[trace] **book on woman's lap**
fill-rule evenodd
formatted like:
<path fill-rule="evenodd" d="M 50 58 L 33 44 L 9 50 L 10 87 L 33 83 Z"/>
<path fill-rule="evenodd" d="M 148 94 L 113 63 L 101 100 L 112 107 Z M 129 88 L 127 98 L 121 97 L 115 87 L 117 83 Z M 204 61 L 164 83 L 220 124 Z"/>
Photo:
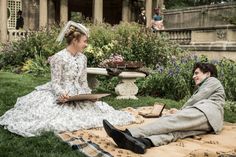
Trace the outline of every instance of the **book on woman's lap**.
<path fill-rule="evenodd" d="M 84 101 L 88 100 L 89 102 L 89 100 L 93 101 L 94 100 L 98 100 L 102 98 L 111 95 L 108 93 L 102 93 L 100 94 L 82 94 L 71 96 L 69 97 L 68 101 Z"/>

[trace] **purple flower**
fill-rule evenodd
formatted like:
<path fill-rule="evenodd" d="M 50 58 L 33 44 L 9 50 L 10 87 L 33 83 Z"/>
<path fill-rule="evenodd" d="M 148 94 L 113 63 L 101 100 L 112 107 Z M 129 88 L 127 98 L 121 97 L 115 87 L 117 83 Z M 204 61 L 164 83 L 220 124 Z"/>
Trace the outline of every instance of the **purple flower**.
<path fill-rule="evenodd" d="M 160 64 L 156 64 L 156 71 L 159 71 L 157 72 L 162 73 L 164 71 L 164 67 L 159 65 Z"/>
<path fill-rule="evenodd" d="M 174 76 L 174 72 L 171 68 L 168 73 L 168 76 L 173 77 Z"/>

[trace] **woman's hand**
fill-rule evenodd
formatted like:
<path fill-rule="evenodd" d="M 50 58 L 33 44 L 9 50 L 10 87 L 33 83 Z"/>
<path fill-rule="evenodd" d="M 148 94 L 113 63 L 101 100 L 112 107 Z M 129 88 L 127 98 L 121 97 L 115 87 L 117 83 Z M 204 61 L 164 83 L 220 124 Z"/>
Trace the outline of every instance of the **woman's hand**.
<path fill-rule="evenodd" d="M 175 114 L 178 110 L 179 109 L 173 108 L 172 108 L 169 110 L 170 114 Z"/>
<path fill-rule="evenodd" d="M 65 103 L 67 100 L 68 102 L 69 96 L 67 92 L 66 94 L 60 95 L 57 100 L 58 100 L 59 103 Z"/>
<path fill-rule="evenodd" d="M 94 102 L 95 102 L 99 100 L 100 99 L 93 99 L 89 101 Z"/>

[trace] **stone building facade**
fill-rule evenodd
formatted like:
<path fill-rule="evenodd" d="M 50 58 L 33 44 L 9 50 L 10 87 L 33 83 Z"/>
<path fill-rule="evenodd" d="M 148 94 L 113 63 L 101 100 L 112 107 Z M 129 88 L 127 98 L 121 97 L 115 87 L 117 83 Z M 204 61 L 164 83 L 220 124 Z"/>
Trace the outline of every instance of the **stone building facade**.
<path fill-rule="evenodd" d="M 230 3 L 223 3 L 211 5 L 207 5 L 194 7 L 190 7 L 181 9 L 174 9 L 170 10 L 170 9 L 163 11 L 164 17 L 164 24 L 166 29 L 179 28 L 196 28 L 213 27 L 221 25 L 229 25 L 231 20 L 232 20 L 234 16 L 235 19 L 236 11 L 236 2 L 232 2 Z"/>
<path fill-rule="evenodd" d="M 129 22 L 134 21 L 139 11 L 140 7 L 145 7 L 146 11 L 147 19 L 147 25 L 149 25 L 153 14 L 153 9 L 156 7 L 162 7 L 163 3 L 163 0 L 0 0 L 0 42 L 7 42 L 7 31 L 15 29 L 16 18 L 16 14 L 18 10 L 22 10 L 24 19 L 24 30 L 36 30 L 47 27 L 52 24 L 57 23 L 63 23 L 68 21 L 71 17 L 72 12 L 78 12 L 82 13 L 82 15 L 91 19 L 95 22 L 106 22 L 112 24 L 117 24 L 122 21 Z"/>

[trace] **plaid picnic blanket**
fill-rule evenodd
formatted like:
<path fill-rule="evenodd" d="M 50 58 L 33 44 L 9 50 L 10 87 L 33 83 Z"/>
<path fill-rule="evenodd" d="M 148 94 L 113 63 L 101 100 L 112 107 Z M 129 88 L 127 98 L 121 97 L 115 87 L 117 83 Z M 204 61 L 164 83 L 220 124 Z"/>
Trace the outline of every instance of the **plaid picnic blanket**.
<path fill-rule="evenodd" d="M 90 132 L 84 131 L 77 131 L 73 132 L 65 132 L 57 135 L 63 140 L 63 141 L 69 144 L 72 148 L 72 149 L 77 150 L 88 157 L 140 157 L 140 155 L 134 153 L 128 150 L 121 149 L 117 147 L 114 143 L 110 141 L 105 138 L 101 137 Z"/>
<path fill-rule="evenodd" d="M 85 155 L 89 157 L 114 157 L 109 153 L 100 148 L 100 146 L 95 143 L 93 143 L 93 142 L 89 140 L 85 140 L 84 138 L 80 136 L 81 137 L 72 137 L 66 140 L 65 142 L 66 142 L 73 148 L 71 149 L 77 150 Z"/>

